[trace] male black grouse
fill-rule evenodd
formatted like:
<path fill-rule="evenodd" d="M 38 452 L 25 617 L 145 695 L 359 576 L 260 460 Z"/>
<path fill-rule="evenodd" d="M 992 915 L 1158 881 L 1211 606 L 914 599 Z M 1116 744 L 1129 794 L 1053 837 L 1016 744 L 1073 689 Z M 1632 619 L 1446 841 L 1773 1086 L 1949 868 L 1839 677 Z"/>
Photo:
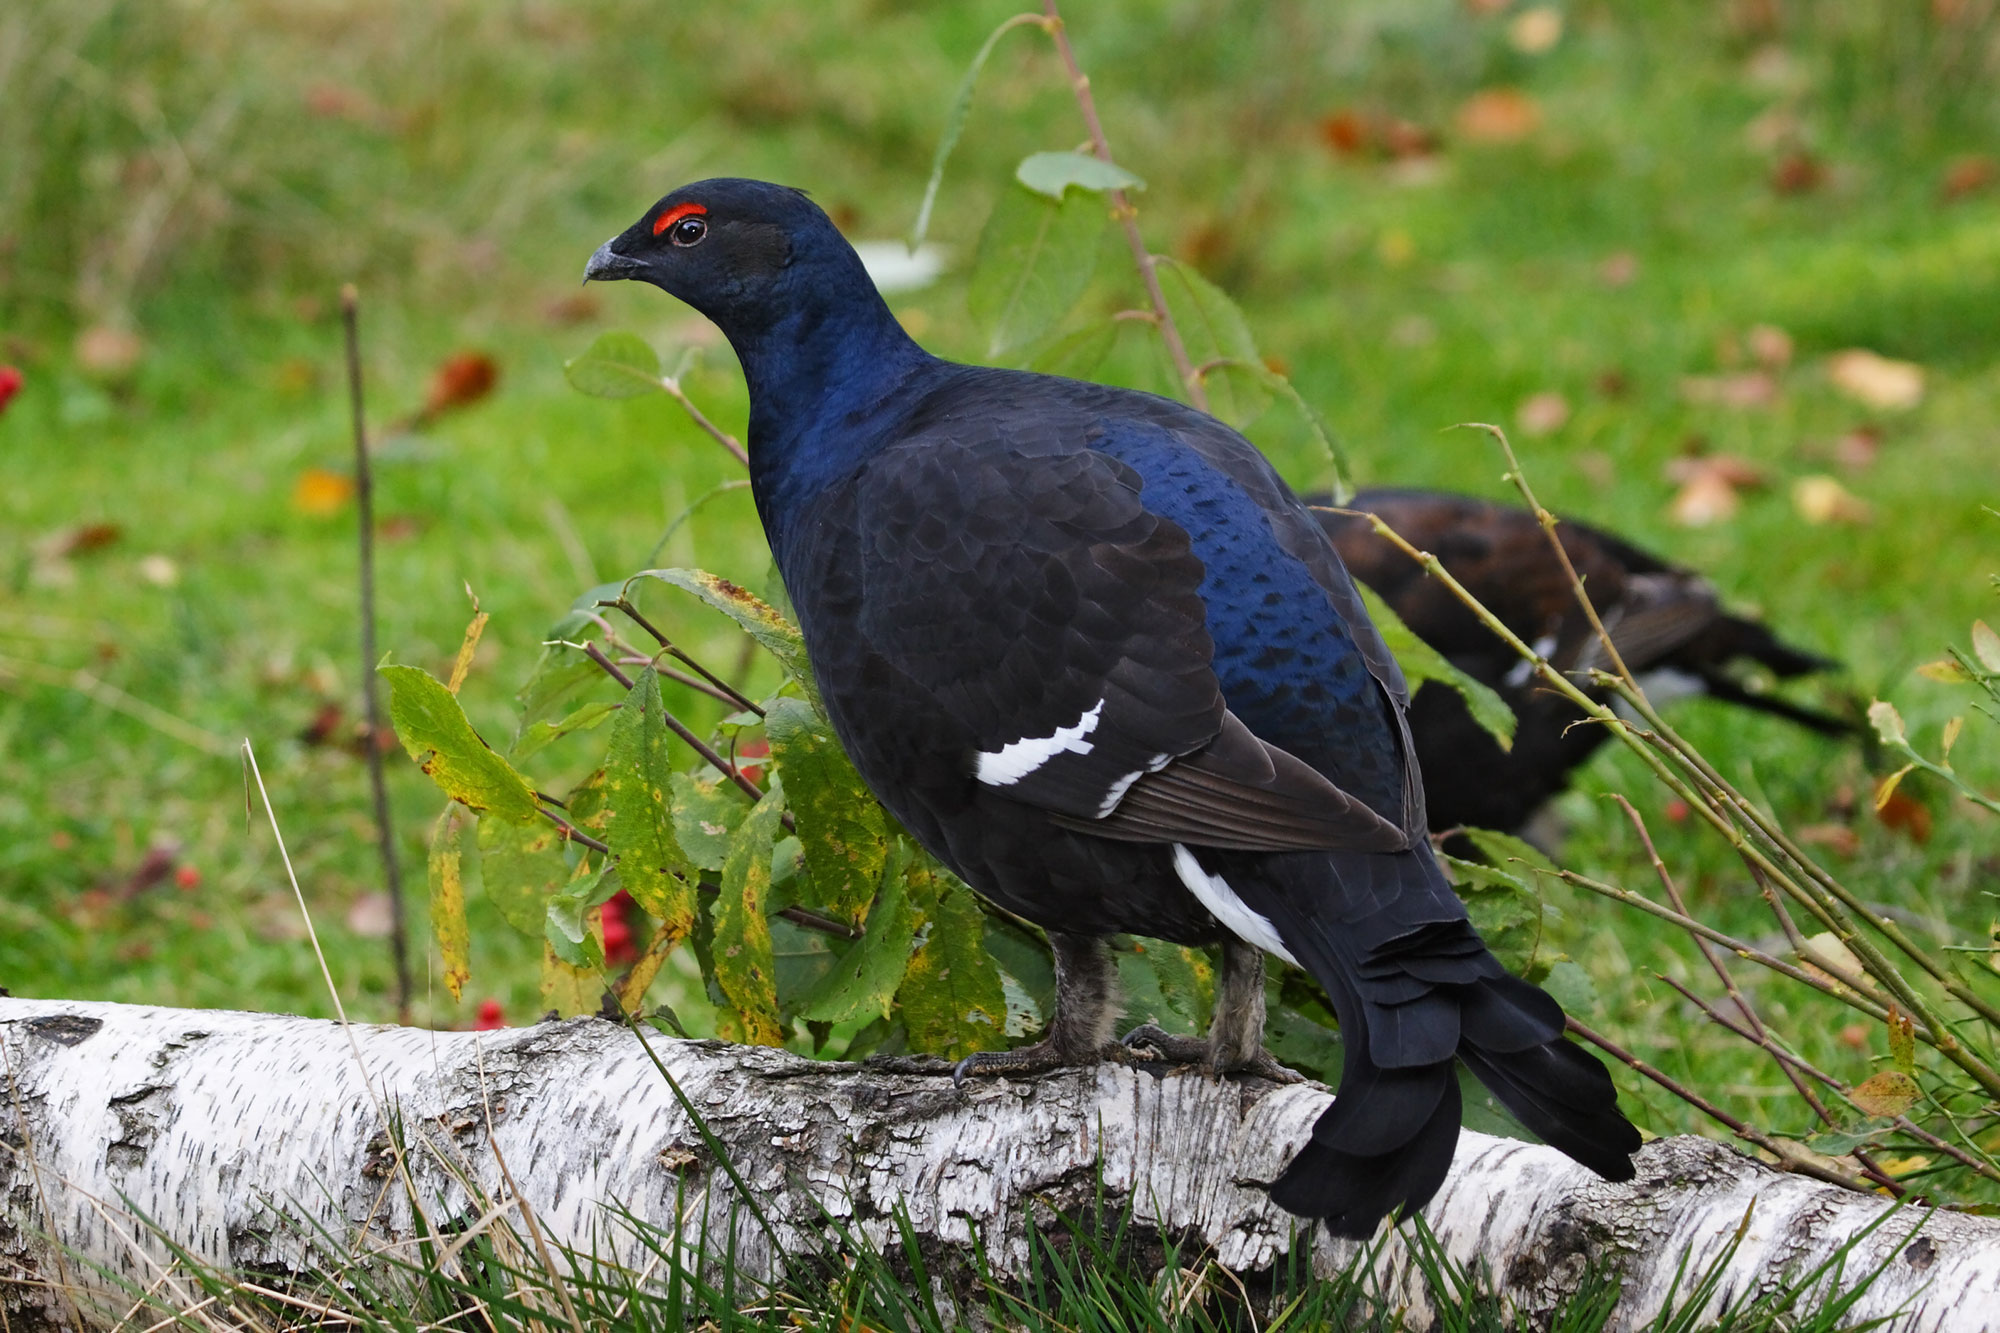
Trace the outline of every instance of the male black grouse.
<path fill-rule="evenodd" d="M 1496 690 L 1514 710 L 1518 723 L 1511 750 L 1503 751 L 1474 720 L 1455 691 L 1431 687 L 1418 691 L 1409 713 L 1432 830 L 1470 825 L 1509 831 L 1522 827 L 1608 737 L 1603 727 L 1585 724 L 1583 710 L 1541 683 L 1514 651 L 1484 627 L 1453 594 L 1355 514 L 1315 510 L 1350 574 L 1379 594 L 1413 631 L 1461 669 Z M 1781 679 L 1834 668 L 1839 663 L 1786 645 L 1759 623 L 1724 611 L 1713 586 L 1693 571 L 1670 564 L 1606 531 L 1564 519 L 1556 531 L 1623 659 L 1656 698 L 1691 692 L 1772 714 L 1826 735 L 1853 734 L 1853 722 L 1747 688 L 1734 672 L 1744 663 L 1757 664 Z M 1373 513 L 1439 561 L 1514 633 L 1536 645 L 1560 671 L 1579 673 L 1609 665 L 1534 514 L 1523 508 L 1434 490 L 1362 489 L 1345 508 Z"/>
<path fill-rule="evenodd" d="M 1443 1183 L 1461 1122 L 1456 1055 L 1536 1134 L 1610 1179 L 1631 1179 L 1638 1140 L 1601 1062 L 1564 1038 L 1564 1013 L 1547 994 L 1507 973 L 1485 948 L 1426 847 L 1422 792 L 1403 716 L 1408 692 L 1319 524 L 1251 445 L 1220 422 L 1166 398 L 1056 378 L 945 362 L 921 350 L 894 320 L 849 244 L 803 192 L 750 180 L 714 179 L 678 188 L 592 256 L 585 277 L 647 280 L 698 309 L 728 336 L 748 378 L 752 491 L 834 727 L 864 779 L 901 823 L 981 894 L 1048 929 L 1058 970 L 1058 1010 L 1037 1046 L 968 1061 L 974 1071 L 1023 1071 L 1115 1054 L 1107 934 L 1225 945 L 1216 1021 L 1201 1057 L 1214 1069 L 1263 1067 L 1261 948 L 1306 968 L 1326 989 L 1343 1027 L 1344 1063 L 1336 1100 L 1269 1193 L 1278 1204 L 1346 1235 L 1367 1235 L 1388 1212 L 1418 1210 Z"/>

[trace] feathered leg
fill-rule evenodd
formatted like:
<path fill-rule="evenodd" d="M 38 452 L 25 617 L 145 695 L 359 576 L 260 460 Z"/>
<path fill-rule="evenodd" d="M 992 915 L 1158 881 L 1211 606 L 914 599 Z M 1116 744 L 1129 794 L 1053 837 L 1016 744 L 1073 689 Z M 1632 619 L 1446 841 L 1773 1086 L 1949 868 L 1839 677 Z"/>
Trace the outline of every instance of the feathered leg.
<path fill-rule="evenodd" d="M 976 1053 L 961 1060 L 954 1070 L 955 1083 L 970 1075 L 1019 1075 L 1128 1057 L 1123 1047 L 1111 1039 L 1118 1013 L 1116 971 L 1102 938 L 1070 934 L 1051 930 L 1047 933 L 1052 948 L 1056 987 L 1056 1010 L 1041 1041 L 1009 1051 Z"/>
<path fill-rule="evenodd" d="M 1245 1073 L 1283 1083 L 1303 1082 L 1302 1076 L 1279 1063 L 1261 1044 L 1266 1016 L 1263 950 L 1231 935 L 1223 939 L 1214 1011 L 1207 1040 L 1170 1033 L 1149 1022 L 1129 1031 L 1122 1040 L 1127 1048 L 1174 1064 L 1200 1064 L 1207 1074 Z"/>

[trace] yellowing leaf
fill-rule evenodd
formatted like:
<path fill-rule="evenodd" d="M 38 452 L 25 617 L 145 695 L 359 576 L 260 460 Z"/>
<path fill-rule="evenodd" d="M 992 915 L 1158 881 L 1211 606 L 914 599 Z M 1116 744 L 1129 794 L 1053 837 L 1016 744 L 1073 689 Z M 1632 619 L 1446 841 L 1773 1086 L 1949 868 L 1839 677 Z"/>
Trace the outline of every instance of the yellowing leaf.
<path fill-rule="evenodd" d="M 1986 671 L 2000 673 L 2000 635 L 1982 620 L 1978 620 L 1972 626 L 1971 636 L 1974 653 Z"/>
<path fill-rule="evenodd" d="M 604 795 L 610 814 L 605 840 L 618 857 L 623 884 L 642 909 L 659 920 L 659 929 L 678 941 L 693 928 L 695 909 L 692 885 L 695 871 L 674 835 L 671 804 L 672 734 L 664 722 L 664 708 L 655 671 L 649 667 L 642 670 L 613 725 L 605 767 Z"/>
<path fill-rule="evenodd" d="M 469 977 L 469 928 L 467 922 L 461 868 L 461 831 L 457 803 L 452 801 L 447 806 L 434 827 L 428 854 L 431 923 L 444 965 L 443 980 L 455 1001 L 461 996 L 464 983 Z"/>
<path fill-rule="evenodd" d="M 1923 678 L 1942 683 L 1959 684 L 1967 683 L 1971 678 L 1960 663 L 1951 658 L 1943 658 L 1921 664 L 1915 669 L 1917 674 Z"/>
<path fill-rule="evenodd" d="M 481 882 L 486 895 L 510 926 L 533 939 L 544 935 L 547 904 L 565 886 L 571 871 L 562 849 L 563 840 L 558 830 L 546 819 L 519 825 L 497 817 L 479 820 L 477 838 L 481 864 Z"/>
<path fill-rule="evenodd" d="M 458 693 L 470 669 L 485 627 L 490 616 L 482 611 L 478 611 L 475 604 L 475 614 L 468 624 L 447 685 L 448 691 L 454 695 Z"/>
<path fill-rule="evenodd" d="M 1950 753 L 1962 732 L 1965 722 L 1963 715 L 1950 718 L 1942 729 L 1941 742 L 1941 758 L 1948 765 Z"/>
<path fill-rule="evenodd" d="M 909 963 L 897 996 L 913 1048 L 957 1059 L 981 1050 L 996 1049 L 1005 1044 L 1006 1001 L 996 962 L 984 945 L 984 915 L 969 890 L 948 875 L 919 863 L 908 871 L 911 900 L 923 916 L 924 938 Z"/>
<path fill-rule="evenodd" d="M 1483 90 L 1474 94 L 1461 105 L 1456 120 L 1459 131 L 1468 141 L 1498 144 L 1518 142 L 1533 133 L 1541 124 L 1540 108 L 1533 98 L 1517 89 L 1503 87 Z"/>
<path fill-rule="evenodd" d="M 1912 1076 L 1899 1070 L 1884 1070 L 1850 1089 L 1848 1095 L 1855 1105 L 1867 1115 L 1891 1118 L 1903 1115 L 1921 1096 L 1921 1090 Z"/>
<path fill-rule="evenodd" d="M 889 848 L 885 814 L 841 749 L 829 725 L 801 700 L 785 698 L 773 700 L 764 724 L 781 773 L 818 906 L 850 924 L 859 924 L 877 890 Z"/>
<path fill-rule="evenodd" d="M 732 581 L 705 571 L 669 568 L 642 571 L 624 582 L 626 590 L 639 578 L 653 578 L 692 593 L 710 606 L 728 616 L 777 659 L 790 677 L 817 703 L 818 695 L 798 628 L 773 607 Z"/>
<path fill-rule="evenodd" d="M 446 686 L 417 667 L 391 664 L 376 668 L 391 687 L 390 719 L 407 752 L 444 792 L 472 810 L 523 824 L 539 818 L 538 806 L 528 783 L 507 761 L 485 744 L 469 723 L 457 699 Z"/>
<path fill-rule="evenodd" d="M 1791 487 L 1794 509 L 1807 521 L 1816 524 L 1838 522 L 1859 524 L 1869 522 L 1873 516 L 1873 508 L 1868 502 L 1852 494 L 1834 477 L 1822 473 L 1798 478 Z"/>
<path fill-rule="evenodd" d="M 1902 744 L 1906 742 L 1906 734 L 1903 721 L 1894 705 L 1886 701 L 1874 700 L 1866 711 L 1869 721 L 1882 741 L 1891 744 Z"/>
<path fill-rule="evenodd" d="M 1903 777 L 1917 766 L 1911 762 L 1882 779 L 1877 787 L 1874 798 L 1874 807 L 1877 812 L 1882 811 L 1889 803 Z"/>
<path fill-rule="evenodd" d="M 721 869 L 720 893 L 715 906 L 712 949 L 716 982 L 730 1006 L 718 1021 L 718 1031 L 725 1039 L 750 1044 L 779 1046 L 785 1037 L 778 1013 L 772 940 L 766 906 L 771 880 L 773 846 L 784 808 L 782 791 L 775 789 L 760 800 L 737 829 Z"/>

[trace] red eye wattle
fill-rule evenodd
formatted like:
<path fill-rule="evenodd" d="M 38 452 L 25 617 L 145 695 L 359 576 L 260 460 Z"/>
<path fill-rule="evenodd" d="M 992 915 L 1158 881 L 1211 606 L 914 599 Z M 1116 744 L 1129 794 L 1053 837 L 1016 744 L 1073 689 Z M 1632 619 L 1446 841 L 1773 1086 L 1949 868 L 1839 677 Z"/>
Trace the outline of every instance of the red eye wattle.
<path fill-rule="evenodd" d="M 661 235 L 677 222 L 689 216 L 706 215 L 707 209 L 703 205 L 691 202 L 684 202 L 662 213 L 655 221 L 651 229 L 655 236 Z"/>

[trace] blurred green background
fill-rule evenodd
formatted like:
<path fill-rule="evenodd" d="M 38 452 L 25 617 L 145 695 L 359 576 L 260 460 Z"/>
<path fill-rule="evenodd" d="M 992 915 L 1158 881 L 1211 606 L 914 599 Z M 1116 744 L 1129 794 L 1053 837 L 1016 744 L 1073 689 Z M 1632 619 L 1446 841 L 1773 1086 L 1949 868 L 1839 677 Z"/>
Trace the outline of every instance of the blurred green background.
<path fill-rule="evenodd" d="M 476 598 L 494 617 L 463 698 L 476 724 L 502 738 L 544 633 L 582 589 L 643 567 L 672 519 L 736 467 L 663 398 L 607 404 L 570 391 L 560 368 L 605 328 L 635 329 L 667 354 L 705 349 L 687 389 L 725 427 L 740 433 L 746 405 L 732 357 L 699 319 L 649 287 L 577 288 L 588 253 L 674 185 L 709 174 L 759 175 L 809 187 L 855 240 L 899 238 L 910 226 L 958 78 L 1008 4 L 387 3 L 383 0 L 15 0 L 0 15 L 0 358 L 24 383 L 0 416 L 0 983 L 17 993 L 325 1013 L 330 1009 L 261 810 L 247 825 L 237 741 L 250 737 L 349 1011 L 380 1019 L 394 1010 L 358 717 L 354 514 L 336 293 L 359 283 L 377 471 L 382 649 L 442 673 Z M 1138 220 L 1153 247 L 1190 262 L 1243 303 L 1262 349 L 1338 431 L 1362 480 L 1507 495 L 1492 443 L 1453 422 L 1506 424 L 1544 500 L 1708 572 L 1728 598 L 1850 669 L 1802 698 L 1893 697 L 1927 753 L 1965 693 L 1913 673 L 1992 611 L 2000 497 L 2000 8 L 1993 0 L 1763 0 L 1638 4 L 1430 0 L 1246 5 L 1072 0 L 1065 14 L 1119 160 L 1146 180 Z M 1956 939 L 1989 940 L 2000 871 L 1992 821 L 1915 777 L 1896 828 L 1874 816 L 1864 752 L 1692 702 L 1674 716 L 1729 774 L 1770 800 L 1865 895 Z M 963 286 L 982 223 L 1025 153 L 1078 145 L 1084 128 L 1045 38 L 1012 34 L 985 73 L 930 231 L 950 260 L 937 283 L 893 300 L 911 330 L 941 355 L 982 359 Z M 1773 935 L 1737 862 L 1669 810 L 1628 755 L 1605 753 L 1561 806 L 1567 864 L 1636 886 L 1651 871 L 1601 790 L 1630 792 L 1695 903 L 1737 929 Z M 1683 943 L 1588 900 L 1563 903 L 1562 943 L 1599 981 L 1597 1026 L 1683 1072 L 1722 1048 L 1649 973 L 1691 968 Z M 520 1022 L 538 1010 L 533 949 L 476 914 L 472 987 L 455 1005 L 418 955 L 419 1020 L 464 1025 L 484 998 Z M 658 562 L 697 564 L 762 587 L 769 567 L 746 495 L 727 493 L 674 532 Z M 424 837 L 439 797 L 398 751 L 389 777 L 420 941 Z M 1992 723 L 1976 716 L 1953 758 L 1990 789 L 2000 778 Z M 1108 247 L 1086 314 L 1137 304 L 1128 262 Z M 1316 451 L 1281 430 L 1266 442 L 1301 489 L 1329 480 Z M 1883 1044 L 1826 1029 L 1822 1060 L 1859 1079 Z M 680 631 L 725 664 L 738 652 L 724 624 L 681 607 Z M 1781 1080 L 1740 1060 L 1709 1071 L 1752 1103 Z M 1123 346 L 1101 374 L 1161 388 L 1156 358 Z M 583 775 L 558 745 L 531 773 L 551 791 Z"/>

